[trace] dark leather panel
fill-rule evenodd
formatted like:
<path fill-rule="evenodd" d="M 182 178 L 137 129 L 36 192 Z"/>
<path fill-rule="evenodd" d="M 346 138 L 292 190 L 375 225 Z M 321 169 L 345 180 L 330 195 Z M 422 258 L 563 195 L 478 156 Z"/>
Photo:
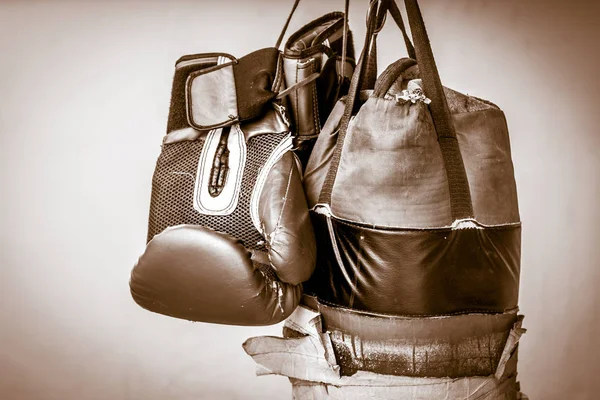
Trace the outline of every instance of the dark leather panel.
<path fill-rule="evenodd" d="M 339 12 L 333 12 L 317 19 L 304 26 L 290 36 L 286 43 L 283 53 L 283 66 L 286 86 L 289 87 L 305 79 L 315 73 L 320 73 L 316 80 L 298 88 L 289 94 L 289 102 L 290 116 L 295 128 L 295 151 L 305 167 L 315 141 L 339 97 L 347 93 L 349 82 L 349 78 L 341 80 L 337 78 L 344 73 L 343 69 L 353 70 L 354 66 L 354 51 L 351 31 L 348 31 L 348 38 L 346 67 L 338 66 L 342 51 L 344 14 Z M 351 76 L 351 72 L 346 72 L 345 76 Z"/>
<path fill-rule="evenodd" d="M 375 372 L 380 374 L 421 377 L 442 377 L 487 376 L 495 373 L 510 331 L 517 319 L 517 314 L 471 315 L 427 318 L 397 319 L 391 323 L 376 317 L 379 327 L 378 333 L 388 333 L 385 337 L 370 337 L 360 328 L 348 331 L 339 330 L 330 326 L 326 328 L 329 333 L 337 362 L 343 375 L 352 375 L 360 370 Z M 367 320 L 363 317 L 360 322 L 374 322 L 371 316 Z"/>
<path fill-rule="evenodd" d="M 279 282 L 266 265 L 262 266 L 252 261 L 250 252 L 237 240 L 230 236 L 201 226 L 181 225 L 164 230 L 150 241 L 131 274 L 130 287 L 133 298 L 140 306 L 151 311 L 186 320 L 236 325 L 268 325 L 280 322 L 292 312 L 300 301 L 302 286 Z"/>
<path fill-rule="evenodd" d="M 267 181 L 259 200 L 259 217 L 264 230 L 271 264 L 275 269 L 279 278 L 284 282 L 298 284 L 308 280 L 314 270 L 316 262 L 316 244 L 299 170 L 291 152 L 286 152 L 268 174 Z"/>
<path fill-rule="evenodd" d="M 240 128 L 244 133 L 247 142 L 252 138 L 263 134 L 280 133 L 284 133 L 289 131 L 289 127 L 285 123 L 279 112 L 271 107 L 266 110 L 262 118 L 240 124 Z"/>
<path fill-rule="evenodd" d="M 264 115 L 265 110 L 270 107 L 270 102 L 275 98 L 276 93 L 272 91 L 278 63 L 279 51 L 275 48 L 264 48 L 253 52 L 239 59 L 237 63 L 233 65 L 233 69 L 235 77 L 235 87 L 240 121 L 252 120 Z"/>
<path fill-rule="evenodd" d="M 325 215 L 313 214 L 313 222 L 320 245 L 316 270 L 307 287 L 307 293 L 313 293 L 326 302 L 346 307 L 382 313 L 400 315 L 439 315 L 470 312 L 502 312 L 516 307 L 518 303 L 520 260 L 520 229 L 518 225 L 480 229 L 392 230 L 372 229 L 332 219 L 333 234 L 336 243 L 332 244 L 328 232 Z M 343 264 L 339 267 L 331 246 L 337 245 Z"/>
<path fill-rule="evenodd" d="M 322 313 L 323 331 L 338 331 L 348 334 L 354 334 L 370 341 L 411 339 L 415 336 L 421 339 L 430 340 L 444 338 L 449 341 L 456 341 L 468 336 L 482 336 L 492 333 L 507 333 L 512 328 L 518 317 L 516 309 L 504 313 L 484 314 L 465 314 L 442 317 L 412 317 L 397 315 L 380 314 L 370 311 L 366 311 L 337 306 L 322 302 L 313 296 L 303 295 L 301 304 Z"/>
<path fill-rule="evenodd" d="M 298 88 L 289 94 L 289 99 L 292 110 L 290 117 L 292 118 L 295 125 L 297 135 L 301 137 L 308 137 L 319 134 L 320 130 L 320 126 L 317 101 L 317 88 L 316 81 L 314 81 Z M 288 87 L 304 80 L 314 73 L 320 72 L 323 54 L 318 54 L 302 59 L 284 58 L 283 63 L 286 85 Z"/>
<path fill-rule="evenodd" d="M 200 54 L 192 56 L 184 57 L 178 61 L 186 61 L 191 63 L 175 69 L 172 86 L 168 121 L 166 133 L 189 127 L 187 116 L 186 90 L 185 90 L 187 79 L 191 73 L 215 66 L 217 61 L 217 56 L 208 57 L 208 54 Z"/>

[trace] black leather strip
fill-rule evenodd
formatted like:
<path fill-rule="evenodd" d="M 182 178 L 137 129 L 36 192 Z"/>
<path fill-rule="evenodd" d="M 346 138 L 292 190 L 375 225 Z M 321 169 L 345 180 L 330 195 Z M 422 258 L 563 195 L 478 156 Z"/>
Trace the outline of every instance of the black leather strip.
<path fill-rule="evenodd" d="M 420 10 L 416 0 L 405 0 L 409 21 L 413 35 L 416 54 L 419 64 L 425 93 L 431 100 L 430 109 L 440 144 L 448 179 L 451 210 L 453 220 L 469 218 L 473 218 L 473 209 L 468 181 L 453 125 L 451 121 L 450 114 Z M 340 128 L 337 142 L 329 169 L 319 199 L 319 203 L 330 204 L 331 200 L 331 194 L 341 156 L 341 151 L 351 117 L 356 111 L 358 103 L 356 97 L 369 67 L 368 52 L 374 40 L 380 15 L 370 12 L 363 50 L 350 85 L 346 109 L 340 123 Z M 377 0 L 371 2 L 370 11 L 379 4 Z"/>
<path fill-rule="evenodd" d="M 313 214 L 313 223 L 318 242 L 323 244 L 319 249 L 316 271 L 306 287 L 307 293 L 312 293 L 320 299 L 335 305 L 386 314 L 412 316 L 448 315 L 474 312 L 489 313 L 500 313 L 517 307 L 518 301 L 520 261 L 520 228 L 519 224 L 495 227 L 460 229 L 445 228 L 428 230 L 376 229 L 357 225 L 330 218 L 333 240 L 328 233 L 327 216 Z M 333 250 L 335 244 L 342 262 L 337 262 Z"/>
<path fill-rule="evenodd" d="M 283 38 L 295 11 L 298 5 L 300 0 L 295 0 L 294 4 L 292 8 L 284 25 L 275 45 L 275 48 L 279 48 L 283 39 Z"/>
<path fill-rule="evenodd" d="M 356 100 L 359 92 L 360 83 L 366 70 L 367 60 L 368 56 L 367 51 L 370 47 L 377 21 L 377 17 L 376 13 L 368 13 L 369 17 L 367 23 L 367 30 L 362 52 L 351 80 L 350 85 L 346 99 L 346 106 L 340 122 L 340 126 L 336 146 L 333 152 L 332 159 L 320 193 L 318 203 L 326 204 L 330 204 L 331 200 L 331 194 L 339 163 L 344 140 L 350 120 L 357 104 Z M 375 6 L 378 0 L 371 0 L 370 8 Z"/>
<path fill-rule="evenodd" d="M 401 12 L 396 4 L 394 0 L 384 0 L 381 4 L 381 9 L 378 10 L 377 15 L 377 23 L 375 32 L 369 55 L 369 60 L 367 66 L 367 71 L 363 82 L 361 85 L 361 90 L 373 89 L 374 85 L 377 80 L 377 73 L 378 69 L 377 64 L 377 34 L 382 28 L 385 22 L 386 10 L 391 14 L 397 26 L 400 30 L 403 36 L 409 58 L 416 59 L 415 49 L 409 37 L 405 27 Z"/>
<path fill-rule="evenodd" d="M 399 77 L 405 71 L 412 66 L 418 64 L 415 60 L 411 58 L 403 58 L 391 64 L 382 73 L 378 79 L 374 87 L 373 96 L 383 98 L 390 88 Z"/>
<path fill-rule="evenodd" d="M 394 0 L 389 0 L 389 8 L 388 10 L 396 23 L 398 27 L 401 31 L 404 39 L 408 54 L 409 58 L 416 59 L 416 55 L 414 47 L 407 33 L 401 13 L 397 5 Z"/>
<path fill-rule="evenodd" d="M 439 140 L 448 178 L 452 216 L 454 220 L 474 217 L 470 191 L 462 157 L 459 148 L 446 99 L 435 62 L 427 33 L 417 0 L 405 0 L 406 7 L 414 43 L 425 95 L 431 99 L 430 110 Z"/>

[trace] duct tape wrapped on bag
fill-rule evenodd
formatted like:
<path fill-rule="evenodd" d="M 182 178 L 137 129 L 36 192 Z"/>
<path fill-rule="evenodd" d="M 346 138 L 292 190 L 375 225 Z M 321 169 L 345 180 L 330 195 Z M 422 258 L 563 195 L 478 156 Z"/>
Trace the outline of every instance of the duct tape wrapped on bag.
<path fill-rule="evenodd" d="M 302 303 L 286 321 L 284 327 L 284 338 L 270 337 L 249 338 L 242 347 L 257 363 L 257 375 L 279 374 L 291 378 L 294 399 L 388 399 L 427 400 L 434 399 L 501 400 L 528 399 L 520 391 L 516 378 L 517 348 L 520 337 L 526 331 L 521 326 L 523 318 L 515 310 L 500 314 L 468 314 L 457 316 L 429 317 L 401 317 L 366 312 L 327 305 L 310 296 L 305 296 Z"/>

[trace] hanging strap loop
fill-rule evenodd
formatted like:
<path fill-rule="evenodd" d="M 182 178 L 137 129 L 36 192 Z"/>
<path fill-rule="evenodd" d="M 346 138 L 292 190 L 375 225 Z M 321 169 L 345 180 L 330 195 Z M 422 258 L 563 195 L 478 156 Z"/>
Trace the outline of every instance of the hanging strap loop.
<path fill-rule="evenodd" d="M 439 75 L 424 22 L 417 0 L 405 0 L 406 9 L 415 47 L 416 54 L 425 95 L 432 100 L 429 107 L 437 135 L 446 170 L 449 188 L 451 209 L 453 220 L 470 218 L 474 216 L 469 185 L 463 161 L 451 116 Z"/>
<path fill-rule="evenodd" d="M 448 180 L 450 199 L 451 212 L 453 220 L 459 220 L 473 217 L 473 210 L 469 186 L 463 161 L 440 78 L 436 66 L 424 23 L 417 0 L 405 0 L 408 19 L 413 38 L 415 55 L 418 62 L 425 95 L 431 99 L 430 110 L 443 158 Z M 331 194 L 341 156 L 343 144 L 351 117 L 357 112 L 359 103 L 357 99 L 363 81 L 367 72 L 371 74 L 373 70 L 373 61 L 369 63 L 370 53 L 379 28 L 378 19 L 382 15 L 369 11 L 368 16 L 368 22 L 364 45 L 351 82 L 344 112 L 340 124 L 337 143 L 334 149 L 332 159 L 319 198 L 319 203 L 331 205 Z M 390 11 L 392 16 L 400 14 L 394 0 L 372 0 L 369 6 L 369 10 L 383 5 L 383 11 Z M 393 18 L 401 29 L 399 22 L 402 18 Z"/>
<path fill-rule="evenodd" d="M 377 23 L 369 50 L 369 58 L 366 66 L 367 70 L 364 78 L 360 86 L 360 90 L 369 90 L 374 88 L 378 73 L 377 60 L 377 37 L 386 22 L 387 10 L 390 13 L 403 36 L 408 55 L 411 59 L 416 59 L 414 47 L 409 36 L 408 36 L 401 12 L 394 1 L 385 0 L 381 0 L 377 5 Z M 367 21 L 374 7 L 374 3 L 371 3 L 368 10 L 367 17 Z"/>
<path fill-rule="evenodd" d="M 294 4 L 282 29 L 275 45 L 275 48 L 279 49 L 280 46 L 286 31 L 292 18 L 295 11 L 300 1 L 301 0 L 295 0 Z"/>
<path fill-rule="evenodd" d="M 349 0 L 345 0 L 344 23 L 343 33 L 342 40 L 342 61 L 346 62 L 345 61 L 348 37 L 348 18 L 349 4 Z M 292 18 L 299 4 L 300 0 L 295 0 L 292 8 L 276 42 L 275 47 L 279 49 Z M 343 69 L 346 64 L 342 63 Z"/>

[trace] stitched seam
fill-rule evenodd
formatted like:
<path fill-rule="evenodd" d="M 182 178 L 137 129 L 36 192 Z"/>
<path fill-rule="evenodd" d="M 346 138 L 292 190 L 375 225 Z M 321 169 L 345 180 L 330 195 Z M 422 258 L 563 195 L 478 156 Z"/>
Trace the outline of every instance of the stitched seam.
<path fill-rule="evenodd" d="M 377 318 L 382 318 L 390 320 L 397 319 L 409 319 L 417 317 L 432 318 L 441 318 L 454 316 L 471 315 L 479 315 L 483 316 L 512 314 L 516 314 L 520 311 L 518 307 L 506 308 L 502 312 L 478 310 L 479 309 L 469 309 L 441 314 L 387 314 L 385 313 L 353 309 L 346 306 L 325 300 L 316 296 L 317 303 L 331 308 L 331 311 L 335 313 L 346 312 L 366 317 Z M 338 331 L 341 328 L 335 327 L 331 328 Z M 319 309 L 321 315 L 325 316 L 324 312 Z"/>
<path fill-rule="evenodd" d="M 278 219 L 274 230 L 270 235 L 269 244 L 271 248 L 276 241 L 275 239 L 280 228 L 280 224 L 286 204 L 290 186 L 291 186 L 291 179 L 293 174 L 293 170 L 294 164 L 292 163 L 286 189 L 284 196 L 284 202 Z M 268 254 L 269 261 L 272 267 L 277 271 L 277 268 L 273 264 L 271 256 L 271 251 L 269 251 Z"/>
<path fill-rule="evenodd" d="M 235 57 L 227 53 L 212 52 L 214 53 L 202 53 L 186 55 L 181 57 L 176 61 L 175 65 L 176 65 L 184 61 L 197 61 L 202 62 L 202 60 L 211 59 L 217 57 L 217 58 L 222 56 L 228 58 L 236 63 L 239 61 Z"/>
<path fill-rule="evenodd" d="M 195 188 L 194 199 L 195 205 L 199 208 L 203 210 L 204 208 L 201 201 L 201 193 L 203 180 L 202 180 L 206 159 L 208 156 L 207 154 L 209 150 L 210 144 L 215 134 L 216 130 L 211 130 L 207 135 L 203 145 L 202 151 L 200 155 L 199 165 L 197 170 L 197 174 L 195 180 Z"/>
<path fill-rule="evenodd" d="M 283 77 L 282 70 L 283 67 L 281 53 L 278 57 L 278 59 L 276 69 L 276 73 L 271 90 L 273 92 L 278 92 L 281 86 L 281 78 Z"/>
<path fill-rule="evenodd" d="M 216 65 L 208 68 L 190 73 L 186 79 L 185 88 L 186 116 L 189 125 L 199 130 L 213 129 L 227 126 L 239 121 L 239 115 L 229 115 L 229 119 L 223 122 L 211 125 L 201 125 L 196 123 L 194 119 L 192 103 L 192 86 L 193 80 L 199 76 L 214 72 L 237 64 L 237 60 L 234 59 L 227 63 L 219 64 L 222 56 L 219 56 Z M 235 101 L 237 106 L 237 94 L 233 93 L 236 97 Z"/>
<path fill-rule="evenodd" d="M 320 130 L 319 123 L 318 105 L 318 101 L 317 90 L 316 81 L 312 84 L 313 104 L 313 108 L 314 130 L 314 134 L 318 134 Z M 313 64 L 313 69 L 312 73 L 315 73 L 317 69 L 316 64 L 316 58 Z"/>
<path fill-rule="evenodd" d="M 371 230 L 393 232 L 403 232 L 407 231 L 414 232 L 448 232 L 453 231 L 452 226 L 432 227 L 394 227 L 373 225 L 361 222 L 351 221 L 332 214 L 331 217 L 337 222 L 351 227 Z M 510 222 L 506 223 L 491 225 L 486 225 L 480 224 L 483 228 L 483 230 L 509 230 L 523 227 L 521 222 Z M 314 208 L 310 211 L 314 211 Z"/>
<path fill-rule="evenodd" d="M 195 186 L 194 197 L 194 209 L 204 215 L 230 215 L 237 206 L 240 196 L 247 151 L 244 140 L 244 135 L 237 123 L 232 127 L 238 131 L 238 144 L 240 152 L 240 157 L 237 174 L 235 176 L 234 188 L 232 196 L 228 205 L 217 210 L 211 208 L 202 202 L 202 196 L 203 184 L 207 182 L 203 178 L 208 156 L 209 147 L 215 138 L 217 130 L 212 130 L 207 137 L 200 157 Z M 222 128 L 219 133 L 219 139 L 222 134 Z"/>
<path fill-rule="evenodd" d="M 295 108 L 294 106 L 295 122 L 296 126 L 297 134 L 300 134 L 300 129 L 299 112 L 298 108 L 299 100 L 298 101 L 299 96 L 298 91 L 294 91 L 294 96 Z M 300 61 L 297 61 L 296 66 L 295 81 L 293 82 L 297 83 L 299 78 L 298 75 Z"/>
<path fill-rule="evenodd" d="M 284 195 L 284 203 L 283 203 L 281 211 L 276 224 L 275 229 L 272 233 L 272 238 L 271 242 L 274 242 L 275 236 L 279 230 L 281 221 L 287 201 L 293 173 L 294 164 L 292 163 L 290 170 L 285 194 Z"/>

